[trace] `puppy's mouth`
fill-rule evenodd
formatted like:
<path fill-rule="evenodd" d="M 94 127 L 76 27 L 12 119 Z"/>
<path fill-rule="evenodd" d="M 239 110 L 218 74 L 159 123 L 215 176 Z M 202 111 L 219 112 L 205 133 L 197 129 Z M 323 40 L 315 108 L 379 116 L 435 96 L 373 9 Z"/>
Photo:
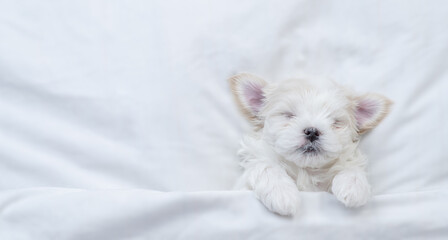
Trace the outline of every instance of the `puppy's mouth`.
<path fill-rule="evenodd" d="M 317 155 L 321 150 L 321 149 L 317 143 L 313 143 L 311 142 L 304 145 L 298 149 L 302 154 L 311 155 Z"/>

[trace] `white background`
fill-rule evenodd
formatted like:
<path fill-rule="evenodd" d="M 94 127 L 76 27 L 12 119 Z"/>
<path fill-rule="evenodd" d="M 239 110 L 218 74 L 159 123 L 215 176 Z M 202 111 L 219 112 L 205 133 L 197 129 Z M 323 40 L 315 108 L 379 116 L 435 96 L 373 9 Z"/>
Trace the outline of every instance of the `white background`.
<path fill-rule="evenodd" d="M 448 158 L 447 150 L 448 70 L 448 4 L 444 1 L 254 1 L 0 1 L 0 239 L 144 239 L 153 238 L 208 239 L 289 238 L 310 237 L 314 239 L 336 237 L 383 239 L 388 238 L 443 238 L 448 236 Z M 306 75 L 327 76 L 360 92 L 376 92 L 386 95 L 394 101 L 392 112 L 379 127 L 364 137 L 362 148 L 369 158 L 369 175 L 375 196 L 367 206 L 356 210 L 346 209 L 328 193 L 303 193 L 300 214 L 294 218 L 284 218 L 268 212 L 251 193 L 230 191 L 240 172 L 236 156 L 239 140 L 248 126 L 235 107 L 226 79 L 237 72 L 253 72 L 271 81 Z"/>

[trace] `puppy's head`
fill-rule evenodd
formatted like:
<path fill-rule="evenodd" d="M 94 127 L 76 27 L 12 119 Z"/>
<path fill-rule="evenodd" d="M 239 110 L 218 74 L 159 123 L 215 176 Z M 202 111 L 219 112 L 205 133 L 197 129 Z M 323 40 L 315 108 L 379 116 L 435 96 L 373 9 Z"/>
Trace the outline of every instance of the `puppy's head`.
<path fill-rule="evenodd" d="M 321 167 L 336 159 L 358 140 L 359 135 L 375 127 L 387 115 L 391 101 L 383 96 L 371 93 L 362 95 L 356 95 L 345 89 L 331 82 L 327 85 L 318 85 L 302 80 L 291 80 L 275 84 L 270 84 L 258 77 L 248 74 L 239 74 L 229 79 L 237 103 L 246 117 L 262 134 L 263 140 L 270 144 L 276 153 L 300 167 Z"/>

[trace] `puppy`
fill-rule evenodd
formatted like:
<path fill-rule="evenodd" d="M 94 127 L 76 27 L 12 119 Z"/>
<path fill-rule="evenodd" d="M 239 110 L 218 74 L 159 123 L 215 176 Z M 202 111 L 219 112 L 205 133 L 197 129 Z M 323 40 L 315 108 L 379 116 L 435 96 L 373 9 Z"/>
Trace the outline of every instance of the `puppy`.
<path fill-rule="evenodd" d="M 281 215 L 292 215 L 296 212 L 299 201 L 299 191 L 326 191 L 332 193 L 347 207 L 358 207 L 366 204 L 370 196 L 370 186 L 366 176 L 366 166 L 367 160 L 358 147 L 360 135 L 377 126 L 388 113 L 391 103 L 386 97 L 372 93 L 357 95 L 332 82 L 323 85 L 303 80 L 288 80 L 277 84 L 269 83 L 258 77 L 250 74 L 240 74 L 230 78 L 231 87 L 237 104 L 244 115 L 251 123 L 253 130 L 243 138 L 239 155 L 244 172 L 238 183 L 240 188 L 253 190 L 261 202 L 270 210 Z"/>

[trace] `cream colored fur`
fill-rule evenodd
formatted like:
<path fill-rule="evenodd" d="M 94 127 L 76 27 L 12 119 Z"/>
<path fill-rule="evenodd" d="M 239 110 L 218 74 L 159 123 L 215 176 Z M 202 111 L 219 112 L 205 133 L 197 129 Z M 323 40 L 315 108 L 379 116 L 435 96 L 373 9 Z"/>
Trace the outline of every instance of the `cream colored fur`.
<path fill-rule="evenodd" d="M 316 84 L 311 81 L 300 79 L 288 80 L 275 84 L 271 84 L 251 74 L 240 74 L 229 79 L 238 106 L 253 126 L 253 130 L 244 137 L 241 143 L 241 148 L 238 153 L 244 172 L 238 183 L 238 188 L 253 190 L 262 203 L 270 210 L 282 215 L 293 215 L 299 209 L 299 191 L 326 191 L 334 194 L 336 198 L 348 207 L 356 207 L 364 205 L 370 197 L 370 187 L 366 175 L 366 158 L 358 148 L 359 138 L 362 133 L 373 128 L 387 115 L 391 101 L 378 94 L 357 95 L 334 83 Z M 318 129 L 319 139 L 312 142 L 305 137 L 304 130 L 311 127 Z"/>

